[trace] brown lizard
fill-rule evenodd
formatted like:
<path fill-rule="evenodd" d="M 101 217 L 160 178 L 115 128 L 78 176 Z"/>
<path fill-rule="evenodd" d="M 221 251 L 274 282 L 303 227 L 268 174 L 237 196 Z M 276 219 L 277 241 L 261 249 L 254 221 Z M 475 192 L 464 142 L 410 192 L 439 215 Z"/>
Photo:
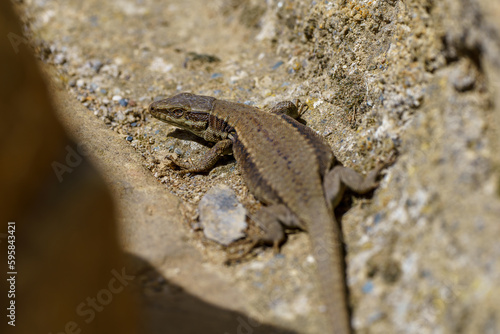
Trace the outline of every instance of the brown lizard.
<path fill-rule="evenodd" d="M 358 193 L 365 193 L 377 187 L 375 180 L 381 167 L 375 169 L 365 178 L 353 170 L 342 166 L 337 162 L 329 145 L 311 129 L 295 120 L 300 114 L 296 105 L 288 101 L 279 103 L 268 112 L 243 104 L 219 100 L 213 97 L 182 93 L 170 98 L 150 103 L 149 110 L 152 116 L 160 120 L 189 131 L 202 138 L 215 144 L 201 160 L 196 162 L 187 162 L 176 159 L 172 161 L 187 172 L 207 172 L 223 154 L 233 153 L 248 188 L 260 201 L 267 205 L 251 217 L 265 231 L 261 241 L 274 244 L 275 248 L 285 240 L 284 227 L 301 228 L 310 234 L 321 289 L 333 333 L 342 334 L 351 332 L 345 275 L 343 247 L 340 227 L 333 216 L 333 209 L 341 199 L 346 186 Z"/>

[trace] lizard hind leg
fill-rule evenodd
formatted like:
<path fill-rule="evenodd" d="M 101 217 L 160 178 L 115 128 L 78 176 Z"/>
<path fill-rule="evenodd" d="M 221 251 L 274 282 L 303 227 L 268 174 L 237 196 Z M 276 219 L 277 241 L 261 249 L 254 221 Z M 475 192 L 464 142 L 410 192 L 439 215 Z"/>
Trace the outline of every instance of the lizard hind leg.
<path fill-rule="evenodd" d="M 283 204 L 278 204 L 265 207 L 256 212 L 251 218 L 255 221 L 262 231 L 261 235 L 254 237 L 254 239 L 261 243 L 272 245 L 275 253 L 279 252 L 280 245 L 284 242 L 286 237 L 285 232 L 285 227 L 296 228 L 305 228 L 300 222 L 297 216 L 293 213 Z"/>
<path fill-rule="evenodd" d="M 226 263 L 229 263 L 240 260 L 247 256 L 254 248 L 260 245 L 272 245 L 274 254 L 279 254 L 281 244 L 286 240 L 285 230 L 285 226 L 294 227 L 300 227 L 298 219 L 286 206 L 281 204 L 264 207 L 262 208 L 250 217 L 257 225 L 261 231 L 260 234 L 252 236 L 250 246 L 240 254 L 226 258 Z"/>
<path fill-rule="evenodd" d="M 298 99 L 294 102 L 289 101 L 285 101 L 279 102 L 272 107 L 269 112 L 276 114 L 284 114 L 294 119 L 299 119 L 309 108 L 307 104 L 301 103 Z"/>
<path fill-rule="evenodd" d="M 336 166 L 326 174 L 323 181 L 326 200 L 334 208 L 336 207 L 342 198 L 345 188 L 346 187 L 359 194 L 364 194 L 372 190 L 378 186 L 376 180 L 381 168 L 377 168 L 370 172 L 366 177 L 349 168 L 341 166 Z"/>

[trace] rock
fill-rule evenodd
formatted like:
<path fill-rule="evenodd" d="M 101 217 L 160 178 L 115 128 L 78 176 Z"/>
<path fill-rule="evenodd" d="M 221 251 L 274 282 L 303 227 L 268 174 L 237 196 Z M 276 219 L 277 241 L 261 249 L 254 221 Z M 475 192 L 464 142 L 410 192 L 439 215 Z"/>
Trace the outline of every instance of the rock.
<path fill-rule="evenodd" d="M 123 98 L 118 101 L 121 106 L 126 107 L 128 104 L 128 100 L 124 98 Z"/>
<path fill-rule="evenodd" d="M 60 53 L 58 54 L 54 57 L 54 64 L 59 65 L 64 64 L 66 62 L 66 58 L 65 58 L 64 54 Z"/>
<path fill-rule="evenodd" d="M 92 90 L 94 92 L 98 90 L 99 88 L 98 84 L 97 84 L 93 82 L 90 84 L 90 90 Z"/>
<path fill-rule="evenodd" d="M 285 63 L 283 61 L 279 61 L 277 62 L 272 66 L 272 70 L 276 70 L 278 68 Z"/>
<path fill-rule="evenodd" d="M 100 69 L 102 68 L 103 64 L 100 60 L 95 60 L 91 61 L 91 63 L 92 67 L 96 73 L 99 73 Z"/>
<path fill-rule="evenodd" d="M 116 114 L 115 118 L 116 120 L 121 122 L 121 121 L 125 120 L 125 113 L 124 115 L 123 111 L 118 111 Z"/>
<path fill-rule="evenodd" d="M 203 197 L 200 202 L 198 207 L 200 222 L 204 230 L 204 233 L 207 238 L 226 246 L 245 235 L 243 231 L 247 226 L 245 220 L 246 214 L 246 210 L 238 201 L 232 189 L 225 185 L 221 184 L 209 190 Z"/>

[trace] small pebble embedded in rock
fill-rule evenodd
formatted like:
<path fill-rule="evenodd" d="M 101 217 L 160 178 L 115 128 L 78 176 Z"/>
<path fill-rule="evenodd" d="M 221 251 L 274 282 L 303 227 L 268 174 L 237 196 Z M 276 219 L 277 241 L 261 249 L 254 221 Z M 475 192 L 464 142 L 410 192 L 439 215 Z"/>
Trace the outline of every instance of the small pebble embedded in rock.
<path fill-rule="evenodd" d="M 272 66 L 272 70 L 276 70 L 278 68 L 285 63 L 283 61 L 279 61 L 277 62 Z"/>
<path fill-rule="evenodd" d="M 103 64 L 100 60 L 93 60 L 95 61 L 91 61 L 92 67 L 96 73 L 99 73 L 100 69 L 102 68 Z"/>
<path fill-rule="evenodd" d="M 54 58 L 54 64 L 59 65 L 64 64 L 66 61 L 66 59 L 64 55 L 62 54 L 57 54 Z"/>
<path fill-rule="evenodd" d="M 203 228 L 204 233 L 207 238 L 226 246 L 235 241 L 245 236 L 243 231 L 247 226 L 245 220 L 246 214 L 246 210 L 238 201 L 232 189 L 225 185 L 221 184 L 210 189 L 202 198 L 198 206 L 199 215 L 200 219 L 200 223 Z"/>

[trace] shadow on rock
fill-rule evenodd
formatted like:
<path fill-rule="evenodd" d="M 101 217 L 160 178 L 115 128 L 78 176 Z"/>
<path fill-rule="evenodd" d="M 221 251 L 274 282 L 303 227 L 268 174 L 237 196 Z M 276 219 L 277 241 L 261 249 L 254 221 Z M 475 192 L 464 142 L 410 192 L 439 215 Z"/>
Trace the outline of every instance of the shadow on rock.
<path fill-rule="evenodd" d="M 133 290 L 138 295 L 140 312 L 140 332 L 149 334 L 164 333 L 188 334 L 193 333 L 216 334 L 264 334 L 268 333 L 295 334 L 293 331 L 264 324 L 241 313 L 219 307 L 208 303 L 192 295 L 181 287 L 165 279 L 150 263 L 135 255 L 127 254 L 129 271 L 135 275 L 133 282 Z"/>

